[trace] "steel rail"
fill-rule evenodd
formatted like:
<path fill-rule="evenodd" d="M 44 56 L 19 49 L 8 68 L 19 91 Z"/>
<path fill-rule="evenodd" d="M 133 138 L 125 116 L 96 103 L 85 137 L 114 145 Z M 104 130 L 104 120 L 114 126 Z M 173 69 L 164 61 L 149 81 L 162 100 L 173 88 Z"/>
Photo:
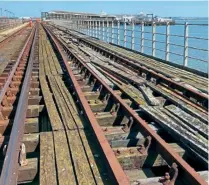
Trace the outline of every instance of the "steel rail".
<path fill-rule="evenodd" d="M 123 55 L 125 54 L 120 54 L 116 52 L 118 51 L 111 51 L 111 49 L 104 48 L 96 44 L 89 41 L 87 41 L 83 38 L 78 38 L 85 42 L 93 46 L 98 48 L 107 53 L 110 55 L 114 55 L 116 57 L 121 60 L 120 62 L 124 61 L 136 69 L 139 69 L 151 74 L 159 79 L 163 82 L 168 84 L 172 84 L 177 89 L 183 92 L 188 91 L 190 94 L 190 96 L 198 100 L 199 101 L 204 102 L 205 105 L 209 104 L 208 103 L 208 96 L 202 93 L 196 91 L 192 89 L 180 84 L 169 78 L 161 74 L 157 74 L 160 73 L 155 70 L 157 69 L 147 67 L 143 64 L 140 63 L 138 60 L 132 59 L 127 56 Z M 129 60 L 132 61 L 133 61 L 133 63 L 130 63 Z M 136 66 L 136 64 L 140 64 L 142 65 L 141 66 L 137 65 Z M 153 70 L 150 70 L 151 69 Z"/>
<path fill-rule="evenodd" d="M 192 106 L 200 111 L 201 111 L 205 114 L 208 114 L 208 112 L 201 107 L 201 106 L 190 101 L 189 101 L 183 97 L 181 97 L 178 93 L 174 92 L 172 92 L 172 96 L 173 95 L 186 103 Z M 110 71 L 111 70 L 102 69 L 102 73 L 103 73 L 108 76 L 114 80 L 120 80 L 120 78 L 118 78 L 118 77 L 115 73 Z M 128 82 L 131 81 L 131 77 L 130 79 L 126 79 Z M 136 102 L 136 104 L 139 104 L 139 102 Z M 135 101 L 134 99 L 133 101 Z"/>
<path fill-rule="evenodd" d="M 25 50 L 28 45 L 29 41 L 30 41 L 33 34 L 33 32 L 32 30 L 25 44 L 18 57 L 15 64 L 12 69 L 9 75 L 5 84 L 4 85 L 4 86 L 0 92 L 0 103 L 1 103 L 9 86 L 16 70 L 20 62 L 22 57 Z"/>
<path fill-rule="evenodd" d="M 121 98 L 120 96 L 119 96 L 104 82 L 84 63 L 86 62 L 79 59 L 74 55 L 75 58 L 93 75 L 101 84 L 112 96 L 112 98 L 117 102 L 115 103 L 120 103 L 120 104 L 124 111 L 133 117 L 134 121 L 138 124 L 143 128 L 147 135 L 150 135 L 157 145 L 157 148 L 159 152 L 162 156 L 167 162 L 170 166 L 173 162 L 176 162 L 183 171 L 185 174 L 185 178 L 190 184 L 195 185 L 205 185 L 207 184 L 194 169 L 179 156 L 160 136 L 150 128 L 144 120 L 136 114 L 134 110 L 127 105 Z M 62 53 L 61 45 L 65 50 L 70 52 L 69 50 L 63 42 L 54 37 L 54 39 L 50 33 L 49 33 L 54 41 L 55 44 L 58 49 L 58 50 L 62 56 L 64 62 L 68 72 L 70 76 L 74 86 L 77 91 L 78 96 L 80 96 L 84 99 L 85 99 L 80 87 L 76 81 L 72 71 L 69 66 L 66 58 Z M 86 104 L 87 102 L 83 100 Z M 89 105 L 84 105 L 87 106 Z"/>
<path fill-rule="evenodd" d="M 35 39 L 37 34 L 37 30 L 35 27 L 33 31 L 34 34 L 32 35 L 33 41 L 32 46 L 30 51 L 30 55 L 25 76 L 21 90 L 21 93 L 19 99 L 15 116 L 8 146 L 3 165 L 3 168 L 1 173 L 0 184 L 3 185 L 15 185 L 17 184 L 18 176 L 18 170 L 19 166 L 18 161 L 20 149 L 21 144 L 24 132 L 24 126 L 27 109 L 29 92 L 30 86 L 30 82 L 31 78 L 32 70 L 34 55 L 35 43 Z"/>
<path fill-rule="evenodd" d="M 44 27 L 54 43 L 62 58 L 68 74 L 70 77 L 72 81 L 72 83 L 76 91 L 78 97 L 89 121 L 92 127 L 106 158 L 109 166 L 118 185 L 130 185 L 128 178 L 124 172 L 121 166 L 116 158 L 114 153 L 103 133 L 103 132 L 92 111 L 78 83 L 73 74 L 72 70 L 71 70 L 69 65 L 68 65 L 66 57 L 63 55 L 61 47 L 58 43 L 59 42 L 54 35 L 52 35 L 47 28 Z"/>
<path fill-rule="evenodd" d="M 13 39 L 13 37 L 17 35 L 18 34 L 22 33 L 28 25 L 25 26 L 19 30 L 10 35 L 5 39 L 1 41 L 0 42 L 0 48 L 6 43 Z"/>

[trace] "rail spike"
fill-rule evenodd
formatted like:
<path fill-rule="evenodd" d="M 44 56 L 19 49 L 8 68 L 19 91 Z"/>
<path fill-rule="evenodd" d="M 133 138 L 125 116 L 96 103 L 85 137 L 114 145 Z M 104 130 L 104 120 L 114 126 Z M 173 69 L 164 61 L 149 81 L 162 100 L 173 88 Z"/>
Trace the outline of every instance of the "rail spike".
<path fill-rule="evenodd" d="M 19 162 L 20 166 L 25 166 L 29 163 L 28 162 L 26 158 L 26 148 L 24 143 L 22 143 L 20 147 L 19 158 Z"/>
<path fill-rule="evenodd" d="M 139 147 L 138 151 L 143 154 L 147 154 L 148 152 L 148 150 L 151 144 L 152 137 L 151 136 L 147 136 L 145 140 L 144 144 L 140 144 L 138 145 Z"/>
<path fill-rule="evenodd" d="M 178 176 L 178 167 L 176 163 L 173 163 L 170 169 L 170 171 L 165 173 L 164 177 L 160 178 L 159 181 L 161 183 L 164 185 L 175 185 L 176 180 Z M 174 170 L 174 174 L 172 178 L 171 179 L 171 175 L 173 172 Z"/>
<path fill-rule="evenodd" d="M 110 97 L 110 93 L 107 93 L 104 98 L 103 103 L 106 103 L 106 105 Z"/>
<path fill-rule="evenodd" d="M 120 103 L 116 103 L 118 104 L 114 104 L 111 110 L 111 114 L 114 115 L 116 115 L 119 110 L 120 106 Z"/>
<path fill-rule="evenodd" d="M 123 131 L 127 133 L 128 132 L 129 132 L 133 124 L 133 117 L 131 116 L 128 121 L 124 126 L 122 129 L 123 129 Z"/>

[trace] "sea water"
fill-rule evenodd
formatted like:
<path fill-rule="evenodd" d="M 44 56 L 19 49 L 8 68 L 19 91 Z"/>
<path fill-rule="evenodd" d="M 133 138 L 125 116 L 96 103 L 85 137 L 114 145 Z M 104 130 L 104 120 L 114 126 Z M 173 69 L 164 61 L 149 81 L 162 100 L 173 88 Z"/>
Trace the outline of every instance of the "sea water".
<path fill-rule="evenodd" d="M 186 20 L 190 24 L 198 24 L 196 25 L 189 25 L 188 31 L 190 37 L 199 37 L 204 38 L 207 40 L 190 38 L 188 40 L 188 46 L 197 48 L 206 49 L 207 51 L 202 51 L 190 48 L 188 50 L 188 56 L 189 56 L 207 61 L 205 62 L 195 59 L 188 58 L 188 67 L 204 72 L 208 72 L 208 25 L 203 26 L 200 24 L 208 24 L 208 18 L 192 20 Z M 169 49 L 171 53 L 169 55 L 169 61 L 178 64 L 183 65 L 184 57 L 179 55 L 184 55 L 184 25 L 178 25 L 178 23 L 183 24 L 185 23 L 185 20 L 176 20 L 177 25 L 170 25 L 170 35 L 179 35 L 183 37 L 170 36 L 170 47 Z M 165 60 L 166 39 L 165 35 L 156 34 L 156 57 Z M 144 40 L 144 53 L 152 56 L 152 26 L 144 26 L 144 32 L 151 32 L 149 33 L 144 33 L 144 38 L 148 40 Z M 141 51 L 141 25 L 135 25 L 134 40 L 134 50 Z M 127 29 L 126 34 L 127 35 L 126 40 L 127 40 L 126 45 L 127 48 L 131 48 L 131 37 L 132 29 L 130 25 L 127 25 L 126 28 Z M 120 45 L 124 47 L 124 27 L 122 24 L 120 27 Z M 163 26 L 156 26 L 156 33 L 166 34 L 166 26 L 162 25 Z M 104 36 L 106 42 L 107 40 L 107 28 L 105 28 L 105 32 Z M 117 35 L 114 35 L 114 43 L 117 44 Z M 109 27 L 109 37 L 111 37 L 111 27 Z M 117 33 L 117 29 L 114 29 L 114 32 Z M 180 46 L 175 46 L 171 44 L 179 45 Z M 111 42 L 111 38 L 109 38 L 109 42 Z M 177 54 L 171 54 L 175 52 Z M 102 38 L 102 36 L 99 37 Z"/>

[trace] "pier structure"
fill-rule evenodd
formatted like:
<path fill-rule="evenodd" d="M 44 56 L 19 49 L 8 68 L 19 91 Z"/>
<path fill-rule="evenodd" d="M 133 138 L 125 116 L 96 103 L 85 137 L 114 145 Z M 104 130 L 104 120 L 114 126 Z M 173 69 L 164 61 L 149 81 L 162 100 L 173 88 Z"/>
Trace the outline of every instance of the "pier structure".
<path fill-rule="evenodd" d="M 79 13 L 69 12 L 42 12 L 42 19 L 51 21 L 55 24 L 77 30 L 83 33 L 97 38 L 110 43 L 129 48 L 129 49 L 136 50 L 141 53 L 146 54 L 147 49 L 152 52 L 147 55 L 151 55 L 152 57 L 156 57 L 168 62 L 173 60 L 171 56 L 178 58 L 178 64 L 185 67 L 190 67 L 189 62 L 197 61 L 201 63 L 206 66 L 208 61 L 207 57 L 208 49 L 207 47 L 196 47 L 188 44 L 195 41 L 198 42 L 204 42 L 203 46 L 207 46 L 208 37 L 200 37 L 190 33 L 190 29 L 201 27 L 207 28 L 208 24 L 189 24 L 188 22 L 182 23 L 175 23 L 175 25 L 181 27 L 182 33 L 180 34 L 172 32 L 172 25 L 168 22 L 164 25 L 159 25 L 159 23 L 151 22 L 141 22 L 139 26 L 136 28 L 137 22 L 133 21 L 128 25 L 126 21 L 121 24 L 121 21 L 116 20 L 115 16 L 111 16 L 96 14 Z M 164 32 L 158 32 L 157 29 L 158 26 L 164 27 Z M 179 41 L 180 42 L 171 42 L 171 39 Z M 144 29 L 148 26 L 152 28 L 148 30 Z M 176 48 L 177 52 L 170 49 L 171 48 Z M 161 53 L 158 57 L 156 53 Z M 161 36 L 161 39 L 156 39 Z"/>
<path fill-rule="evenodd" d="M 6 30 L 8 34 L 0 40 L 0 139 L 0 185 L 28 184 L 27 183 L 46 185 L 159 185 L 208 185 L 208 74 L 191 69 L 184 65 L 175 65 L 165 60 L 161 60 L 155 57 L 156 48 L 156 26 L 152 26 L 152 56 L 145 55 L 145 26 L 141 26 L 141 41 L 142 49 L 139 53 L 134 48 L 137 35 L 134 22 L 129 26 L 124 24 L 123 35 L 120 31 L 121 27 L 120 22 L 109 21 L 93 19 L 96 15 L 92 14 L 85 18 L 83 14 L 72 13 L 67 21 L 65 13 L 49 15 L 42 12 L 42 16 L 52 16 L 45 19 Z M 187 24 L 184 31 L 187 36 L 184 41 L 186 47 L 189 38 Z M 171 36 L 169 24 L 166 28 L 167 40 Z M 128 32 L 131 32 L 131 48 L 128 48 Z M 120 34 L 124 43 L 122 47 Z M 167 53 L 173 51 L 167 48 Z"/>

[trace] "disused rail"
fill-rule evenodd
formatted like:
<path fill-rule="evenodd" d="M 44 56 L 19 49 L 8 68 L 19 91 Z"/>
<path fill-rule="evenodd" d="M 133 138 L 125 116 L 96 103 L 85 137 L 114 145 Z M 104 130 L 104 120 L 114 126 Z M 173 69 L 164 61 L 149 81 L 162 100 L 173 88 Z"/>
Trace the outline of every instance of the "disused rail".
<path fill-rule="evenodd" d="M 84 98 L 81 98 L 84 96 L 79 86 L 74 79 L 75 79 L 70 68 L 69 68 L 67 63 L 67 59 L 62 52 L 61 45 L 68 54 L 69 55 L 75 59 L 79 62 L 82 68 L 87 69 L 88 73 L 92 75 L 96 82 L 100 84 L 98 87 L 99 87 L 103 90 L 107 91 L 116 104 L 119 104 L 121 109 L 133 119 L 133 122 L 140 125 L 147 136 L 151 136 L 154 141 L 156 142 L 159 152 L 163 157 L 170 165 L 174 162 L 176 162 L 183 171 L 185 174 L 185 179 L 192 184 L 206 184 L 206 182 L 197 174 L 195 170 L 190 167 L 178 154 L 174 152 L 172 148 L 157 134 L 149 127 L 148 127 L 147 123 L 143 120 L 126 104 L 124 102 L 121 98 L 93 72 L 85 63 L 85 61 L 83 61 L 79 58 L 66 47 L 66 45 L 59 40 L 54 36 L 52 36 L 50 32 L 49 34 L 51 35 L 54 42 L 59 52 L 62 56 L 62 58 L 65 62 L 64 63 L 66 68 L 73 83 L 72 83 L 77 94 L 78 99 L 82 102 L 82 106 L 86 105 L 87 111 L 85 112 L 87 115 L 91 114 L 91 111 L 88 104 Z"/>
<path fill-rule="evenodd" d="M 62 56 L 62 58 L 64 62 L 65 68 L 66 68 L 68 73 L 72 80 L 74 85 L 76 88 L 76 92 L 77 96 L 79 94 L 82 96 L 78 96 L 79 100 L 81 101 L 81 105 L 85 111 L 85 113 L 91 124 L 98 140 L 103 151 L 107 161 L 108 161 L 108 165 L 110 168 L 112 173 L 113 173 L 115 181 L 119 184 L 124 185 L 128 185 L 129 183 L 129 181 L 127 177 L 116 159 L 114 154 L 111 148 L 106 139 L 102 133 L 102 131 L 89 106 L 88 103 L 82 94 L 82 92 L 79 86 L 76 82 L 75 78 L 73 76 L 72 71 L 71 71 L 67 62 L 61 51 L 61 47 L 58 44 L 58 40 L 57 42 L 56 38 L 52 37 L 51 33 L 45 28 L 53 40 L 58 50 Z"/>
<path fill-rule="evenodd" d="M 5 85 L 1 94 L 1 100 L 2 100 L 8 87 L 10 84 L 18 65 L 20 64 L 21 60 L 27 59 L 26 57 L 30 55 L 29 59 L 28 64 L 26 64 L 27 62 L 23 65 L 27 65 L 27 69 L 25 73 L 24 78 L 23 84 L 21 88 L 21 91 L 13 123 L 12 132 L 11 130 L 10 138 L 6 152 L 2 171 L 1 173 L 0 184 L 5 185 L 13 185 L 17 184 L 18 176 L 18 172 L 19 166 L 26 162 L 25 155 L 26 155 L 25 151 L 25 147 L 26 146 L 22 145 L 22 141 L 24 130 L 24 126 L 26 115 L 27 110 L 29 93 L 31 78 L 33 64 L 34 58 L 35 42 L 37 38 L 37 31 L 36 26 L 35 26 L 31 33 L 14 66 Z"/>
<path fill-rule="evenodd" d="M 127 67 L 127 68 L 137 72 L 139 76 L 145 76 L 146 80 L 150 81 L 156 84 L 165 84 L 171 89 L 175 91 L 180 95 L 183 96 L 189 100 L 193 102 L 198 103 L 204 108 L 207 109 L 208 103 L 208 96 L 206 91 L 204 89 L 203 93 L 186 86 L 177 81 L 179 80 L 177 79 L 172 79 L 172 75 L 167 72 L 167 69 L 164 73 L 164 71 L 157 68 L 148 63 L 141 59 L 135 58 L 133 54 L 122 53 L 124 49 L 118 48 L 115 46 L 107 46 L 107 43 L 92 39 L 90 39 L 83 35 L 78 32 L 75 32 L 72 30 L 69 32 L 82 43 L 84 43 L 88 45 L 95 50 L 110 58 L 114 59 L 114 61 Z M 65 30 L 67 29 L 60 29 L 66 33 L 69 33 Z"/>

